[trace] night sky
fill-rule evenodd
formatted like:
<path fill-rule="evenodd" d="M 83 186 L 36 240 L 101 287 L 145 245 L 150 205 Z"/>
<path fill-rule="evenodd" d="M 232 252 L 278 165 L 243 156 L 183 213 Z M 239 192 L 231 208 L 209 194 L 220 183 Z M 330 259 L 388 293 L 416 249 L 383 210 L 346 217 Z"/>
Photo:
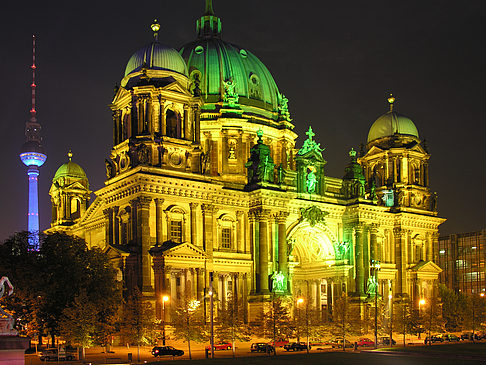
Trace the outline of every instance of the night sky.
<path fill-rule="evenodd" d="M 325 149 L 324 158 L 328 161 L 326 175 L 342 178 L 350 149 L 365 143 L 371 123 L 388 110 L 386 98 L 391 91 L 397 97 L 396 110 L 414 121 L 431 154 L 430 169 L 431 189 L 439 195 L 439 215 L 449 220 L 440 227 L 441 234 L 479 230 L 484 228 L 486 171 L 484 160 L 485 133 L 486 63 L 485 1 L 356 1 L 320 1 L 258 0 L 232 1 L 214 0 L 215 13 L 222 19 L 223 39 L 249 49 L 268 67 L 281 91 L 289 98 L 289 107 L 299 138 L 296 146 L 301 147 L 307 127 L 312 124 L 317 139 Z M 177 49 L 195 38 L 195 21 L 204 11 L 204 0 L 152 1 L 96 1 L 11 1 L 2 3 L 0 78 L 2 85 L 0 101 L 0 118 L 2 177 L 0 181 L 1 239 L 27 227 L 27 170 L 18 157 L 30 108 L 31 52 L 32 33 L 37 35 L 37 101 L 38 119 L 43 127 L 43 141 L 49 158 L 40 170 L 39 203 L 41 230 L 50 227 L 51 205 L 48 193 L 54 173 L 66 160 L 70 147 L 74 154 L 73 161 L 81 165 L 87 173 L 93 192 L 102 187 L 105 179 L 105 160 L 112 145 L 112 120 L 109 108 L 115 83 L 119 83 L 130 55 L 153 39 L 149 25 L 155 17 L 161 22 L 160 41 Z"/>

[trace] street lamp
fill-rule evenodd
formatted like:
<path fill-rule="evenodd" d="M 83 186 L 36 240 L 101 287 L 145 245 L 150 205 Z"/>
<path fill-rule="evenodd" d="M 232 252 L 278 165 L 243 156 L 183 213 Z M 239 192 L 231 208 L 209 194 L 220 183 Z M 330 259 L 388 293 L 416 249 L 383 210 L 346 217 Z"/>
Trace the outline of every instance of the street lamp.
<path fill-rule="evenodd" d="M 426 300 L 422 298 L 422 299 L 419 300 L 419 317 L 422 317 L 421 307 L 426 304 Z M 418 337 L 420 340 L 421 331 L 419 331 L 419 335 Z"/>
<path fill-rule="evenodd" d="M 302 304 L 304 301 L 304 299 L 300 297 L 298 297 L 296 303 L 297 309 L 298 321 L 299 323 L 301 320 L 301 319 L 300 304 Z M 298 330 L 297 333 L 298 336 L 297 341 L 300 342 L 300 326 L 298 322 Z"/>
<path fill-rule="evenodd" d="M 167 295 L 163 295 L 165 296 L 162 296 L 162 326 L 163 336 L 162 338 L 163 342 L 163 346 L 167 345 L 166 344 L 166 340 L 165 323 L 165 302 L 169 301 L 169 297 Z"/>
<path fill-rule="evenodd" d="M 377 308 L 378 302 L 378 280 L 377 276 L 380 269 L 380 261 L 378 260 L 373 260 L 372 258 L 371 262 L 370 267 L 373 271 L 374 275 L 375 287 L 375 319 L 374 333 L 375 339 L 375 348 L 377 348 L 378 344 L 378 306 Z"/>

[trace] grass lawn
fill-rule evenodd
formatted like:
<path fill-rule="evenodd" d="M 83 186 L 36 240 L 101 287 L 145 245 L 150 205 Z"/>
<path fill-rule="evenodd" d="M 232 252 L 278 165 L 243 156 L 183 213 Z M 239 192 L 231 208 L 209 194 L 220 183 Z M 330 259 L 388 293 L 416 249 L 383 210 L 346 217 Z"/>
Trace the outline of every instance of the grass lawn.
<path fill-rule="evenodd" d="M 480 356 L 486 358 L 486 343 L 469 343 L 457 343 L 435 344 L 431 346 L 420 345 L 420 346 L 415 345 L 413 346 L 401 347 L 387 348 L 387 351 L 406 352 L 412 353 L 435 354 L 449 354 L 469 356 Z"/>
<path fill-rule="evenodd" d="M 390 352 L 383 353 L 364 352 L 360 353 L 348 352 L 333 352 L 321 353 L 282 355 L 276 357 L 269 356 L 240 357 L 235 359 L 229 358 L 193 360 L 178 360 L 186 362 L 190 361 L 190 365 L 324 365 L 415 365 L 477 365 L 479 360 L 473 359 L 467 359 L 444 355 L 434 357 L 433 353 L 429 352 L 422 355 L 417 355 L 417 351 L 429 351 L 421 346 L 410 347 L 410 353 L 415 349 L 416 354 L 399 353 L 397 352 L 404 349 L 397 348 L 393 349 L 398 353 Z M 150 362 L 149 364 L 167 365 L 167 360 Z M 476 349 L 478 353 L 484 350 L 485 346 L 480 346 Z M 432 346 L 435 347 L 457 347 L 455 346 Z"/>

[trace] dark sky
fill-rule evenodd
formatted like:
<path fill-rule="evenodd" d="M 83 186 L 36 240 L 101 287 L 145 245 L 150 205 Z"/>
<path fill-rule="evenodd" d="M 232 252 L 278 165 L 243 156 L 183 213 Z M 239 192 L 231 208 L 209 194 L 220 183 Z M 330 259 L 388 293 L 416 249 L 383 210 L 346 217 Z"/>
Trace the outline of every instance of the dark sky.
<path fill-rule="evenodd" d="M 397 98 L 396 110 L 415 121 L 421 138 L 427 139 L 431 160 L 431 189 L 439 194 L 439 215 L 449 219 L 441 228 L 441 233 L 465 232 L 485 228 L 484 219 L 486 168 L 483 160 L 485 141 L 486 57 L 485 0 L 456 1 L 318 1 L 262 0 L 230 1 L 214 0 L 215 13 L 222 18 L 224 39 L 248 49 L 260 58 L 273 75 L 279 88 L 290 100 L 289 107 L 299 136 L 312 124 L 327 161 L 327 175 L 342 177 L 350 148 L 365 142 L 369 128 L 376 118 L 387 111 L 386 95 L 392 91 Z M 41 170 L 39 188 L 41 229 L 49 227 L 51 206 L 48 191 L 56 169 L 67 160 L 68 148 L 73 150 L 74 160 L 86 170 L 93 191 L 103 186 L 105 177 L 104 161 L 112 144 L 112 120 L 108 105 L 112 98 L 114 84 L 121 81 L 126 63 L 133 52 L 151 41 L 149 26 L 155 17 L 161 22 L 160 41 L 177 49 L 195 38 L 195 21 L 203 12 L 204 0 L 142 1 L 109 0 L 76 2 L 54 1 L 9 1 L 2 5 L 0 75 L 2 86 L 0 101 L 0 134 L 3 140 L 0 146 L 2 169 L 0 206 L 1 210 L 0 239 L 26 228 L 27 194 L 26 170 L 18 156 L 24 137 L 24 125 L 29 117 L 30 93 L 31 36 L 37 35 L 38 94 L 37 107 L 48 158 Z M 297 146 L 304 140 L 300 136 Z"/>

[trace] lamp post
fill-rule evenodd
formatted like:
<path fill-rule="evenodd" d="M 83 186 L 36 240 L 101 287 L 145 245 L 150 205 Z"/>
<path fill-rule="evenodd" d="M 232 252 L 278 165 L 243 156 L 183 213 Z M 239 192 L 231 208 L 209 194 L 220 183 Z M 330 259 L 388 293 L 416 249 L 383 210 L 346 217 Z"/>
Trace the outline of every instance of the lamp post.
<path fill-rule="evenodd" d="M 214 308 L 214 304 L 213 281 L 213 277 L 214 273 L 210 272 L 209 288 L 210 304 L 210 338 L 211 354 L 211 358 L 214 359 Z"/>
<path fill-rule="evenodd" d="M 390 341 L 389 339 L 390 345 L 392 348 L 393 346 L 393 295 L 390 293 L 388 297 L 389 301 L 389 316 L 390 320 L 389 325 L 389 333 Z"/>
<path fill-rule="evenodd" d="M 162 336 L 163 346 L 167 345 L 166 344 L 166 340 L 165 323 L 165 302 L 169 301 L 169 297 L 166 295 L 165 294 L 162 298 Z"/>
<path fill-rule="evenodd" d="M 475 341 L 475 325 L 476 317 L 475 319 L 476 313 L 475 314 L 476 299 L 475 301 L 476 296 L 474 295 L 473 294 L 472 307 L 472 338 L 473 344 Z M 482 299 L 485 295 L 486 294 L 482 292 L 479 295 Z"/>
<path fill-rule="evenodd" d="M 423 298 L 419 300 L 419 318 L 423 317 L 422 316 L 421 307 L 426 304 L 425 298 L 424 300 Z M 421 333 L 423 331 L 419 331 L 419 334 L 418 339 L 420 339 Z"/>
<path fill-rule="evenodd" d="M 378 344 L 378 291 L 378 272 L 380 268 L 380 261 L 378 260 L 373 260 L 372 258 L 371 262 L 370 267 L 373 271 L 375 284 L 375 316 L 374 320 L 375 324 L 374 329 L 375 345 L 375 349 L 377 348 Z"/>
<path fill-rule="evenodd" d="M 298 335 L 297 341 L 300 342 L 300 323 L 299 323 L 301 320 L 300 303 L 301 305 L 304 301 L 304 299 L 300 297 L 298 297 L 296 303 L 297 308 L 298 326 L 297 336 Z"/>

